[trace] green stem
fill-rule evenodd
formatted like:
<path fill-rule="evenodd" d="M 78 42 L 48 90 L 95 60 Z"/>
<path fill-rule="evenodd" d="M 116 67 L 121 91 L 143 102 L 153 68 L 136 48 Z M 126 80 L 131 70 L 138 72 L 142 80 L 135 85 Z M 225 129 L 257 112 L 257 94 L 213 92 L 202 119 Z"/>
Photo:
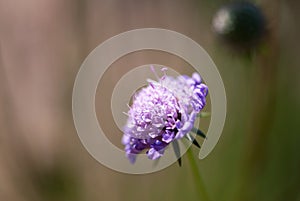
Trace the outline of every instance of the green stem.
<path fill-rule="evenodd" d="M 241 171 L 241 175 L 239 180 L 237 193 L 238 192 L 236 200 L 247 200 L 250 198 L 255 201 L 255 195 L 258 190 L 257 185 L 261 180 L 260 174 L 261 176 L 265 172 L 267 167 L 266 161 L 268 161 L 268 151 L 267 147 L 275 115 L 277 92 L 277 73 L 279 53 L 278 30 L 278 22 L 280 18 L 280 0 L 265 0 L 261 2 L 264 5 L 273 5 L 268 7 L 268 11 L 266 13 L 268 19 L 272 19 L 272 24 L 269 25 L 269 34 L 264 41 L 264 43 L 257 52 L 257 55 L 253 61 L 255 73 L 253 80 L 252 88 L 254 89 L 253 96 L 252 94 L 253 100 L 251 101 L 253 113 L 252 112 L 246 140 L 246 142 L 243 160 L 243 165 Z"/>
<path fill-rule="evenodd" d="M 196 158 L 193 153 L 192 148 L 189 148 L 187 151 L 187 155 L 190 162 L 190 166 L 194 175 L 196 186 L 197 187 L 196 191 L 198 194 L 201 201 L 211 201 L 205 188 L 205 186 L 197 165 Z"/>

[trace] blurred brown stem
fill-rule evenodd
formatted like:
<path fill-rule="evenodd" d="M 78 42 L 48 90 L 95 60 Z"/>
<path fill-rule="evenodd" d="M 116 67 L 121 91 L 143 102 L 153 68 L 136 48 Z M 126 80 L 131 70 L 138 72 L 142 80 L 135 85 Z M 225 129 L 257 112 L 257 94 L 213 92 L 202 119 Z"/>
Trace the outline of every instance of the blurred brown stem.
<path fill-rule="evenodd" d="M 253 200 L 255 193 L 255 182 L 257 182 L 264 169 L 267 158 L 267 151 L 266 147 L 268 143 L 269 134 L 273 123 L 275 111 L 277 92 L 276 94 L 277 78 L 277 71 L 279 52 L 278 36 L 279 6 L 280 1 L 272 1 L 272 3 L 267 0 L 263 3 L 269 6 L 266 12 L 267 17 L 271 26 L 267 36 L 261 49 L 254 60 L 255 65 L 254 84 L 253 101 L 253 111 L 250 123 L 249 133 L 247 133 L 246 141 L 245 154 L 242 172 L 242 177 L 240 193 L 237 200 Z"/>

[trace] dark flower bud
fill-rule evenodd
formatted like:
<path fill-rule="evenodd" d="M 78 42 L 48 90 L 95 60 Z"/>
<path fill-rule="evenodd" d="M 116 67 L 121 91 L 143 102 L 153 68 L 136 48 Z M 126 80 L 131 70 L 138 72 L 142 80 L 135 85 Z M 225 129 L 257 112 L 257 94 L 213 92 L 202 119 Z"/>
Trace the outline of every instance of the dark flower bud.
<path fill-rule="evenodd" d="M 255 5 L 249 2 L 234 2 L 224 6 L 218 10 L 214 17 L 212 22 L 214 31 L 221 40 L 225 42 L 232 47 L 240 49 L 248 50 L 256 46 L 261 40 L 266 30 L 266 21 L 264 16 L 261 10 Z"/>

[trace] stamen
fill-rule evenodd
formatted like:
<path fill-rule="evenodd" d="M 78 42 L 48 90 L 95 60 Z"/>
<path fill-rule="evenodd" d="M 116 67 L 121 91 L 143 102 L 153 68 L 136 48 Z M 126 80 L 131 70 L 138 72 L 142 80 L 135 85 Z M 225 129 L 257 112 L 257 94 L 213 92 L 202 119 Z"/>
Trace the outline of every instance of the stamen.
<path fill-rule="evenodd" d="M 169 70 L 165 67 L 164 67 L 160 70 L 162 71 L 164 75 L 161 77 L 160 81 L 164 80 L 165 79 L 167 75 L 166 76 L 166 71 Z"/>
<path fill-rule="evenodd" d="M 153 83 L 151 82 L 149 83 L 152 88 L 155 89 L 155 87 Z"/>
<path fill-rule="evenodd" d="M 161 70 L 164 74 L 165 77 L 166 75 L 166 71 L 169 69 L 167 67 L 163 67 Z"/>
<path fill-rule="evenodd" d="M 151 70 L 155 76 L 158 81 L 161 79 L 159 77 L 155 70 L 153 65 L 150 65 Z"/>

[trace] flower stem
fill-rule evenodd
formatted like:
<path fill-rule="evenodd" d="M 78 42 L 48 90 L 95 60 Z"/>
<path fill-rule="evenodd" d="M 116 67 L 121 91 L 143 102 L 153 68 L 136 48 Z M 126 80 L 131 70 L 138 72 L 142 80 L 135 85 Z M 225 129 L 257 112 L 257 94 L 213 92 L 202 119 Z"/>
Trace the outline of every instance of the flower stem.
<path fill-rule="evenodd" d="M 266 10 L 267 19 L 272 19 L 272 24 L 269 25 L 269 31 L 268 36 L 265 40 L 264 43 L 257 53 L 256 59 L 252 61 L 255 68 L 255 73 L 252 79 L 255 85 L 250 86 L 255 90 L 252 95 L 253 99 L 251 102 L 253 108 L 247 134 L 244 155 L 242 164 L 241 175 L 239 178 L 238 189 L 239 194 L 237 194 L 236 200 L 246 200 L 250 197 L 256 200 L 253 196 L 258 189 L 257 185 L 261 180 L 260 176 L 266 171 L 267 166 L 266 161 L 268 161 L 268 143 L 274 120 L 276 106 L 278 78 L 278 66 L 280 49 L 278 40 L 279 36 L 278 37 L 279 31 L 278 24 L 280 16 L 280 0 L 265 0 L 262 1 L 263 5 L 270 5 L 271 1 L 273 5 Z M 251 191 L 249 191 L 249 186 L 252 186 Z"/>
<path fill-rule="evenodd" d="M 203 180 L 199 171 L 195 157 L 193 153 L 192 148 L 189 148 L 187 151 L 187 155 L 190 162 L 190 166 L 194 175 L 196 186 L 197 187 L 196 192 L 197 192 L 199 197 L 201 201 L 211 201 L 205 188 L 205 186 Z"/>

